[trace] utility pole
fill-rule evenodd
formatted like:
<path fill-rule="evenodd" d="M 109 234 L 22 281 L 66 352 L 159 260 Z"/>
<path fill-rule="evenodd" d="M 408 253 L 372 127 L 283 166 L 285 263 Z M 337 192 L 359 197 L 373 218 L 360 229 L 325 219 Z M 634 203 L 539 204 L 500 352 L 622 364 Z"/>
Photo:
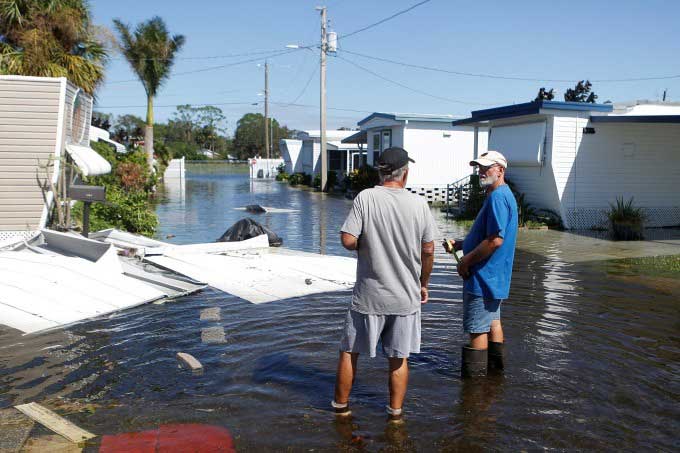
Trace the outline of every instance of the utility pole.
<path fill-rule="evenodd" d="M 268 85 L 268 63 L 269 62 L 265 61 L 265 82 L 264 95 L 265 99 L 264 108 L 264 121 L 265 143 L 265 151 L 267 162 L 267 171 L 266 178 L 270 177 L 269 161 L 270 157 L 269 135 L 268 112 L 268 98 L 269 94 Z"/>
<path fill-rule="evenodd" d="M 327 188 L 328 159 L 327 152 L 326 129 L 326 69 L 327 37 L 327 28 L 326 7 L 317 7 L 321 15 L 321 30 L 320 63 L 320 141 L 321 163 L 321 190 L 326 192 Z"/>

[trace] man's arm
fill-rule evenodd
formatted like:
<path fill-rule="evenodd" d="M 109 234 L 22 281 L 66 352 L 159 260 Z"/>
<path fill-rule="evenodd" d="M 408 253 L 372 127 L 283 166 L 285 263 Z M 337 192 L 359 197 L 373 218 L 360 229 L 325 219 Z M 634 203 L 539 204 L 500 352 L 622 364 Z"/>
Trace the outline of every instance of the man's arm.
<path fill-rule="evenodd" d="M 492 255 L 503 243 L 503 238 L 497 234 L 493 234 L 482 241 L 470 252 L 462 257 L 461 262 L 458 266 L 458 273 L 462 278 L 466 279 L 470 276 L 469 269 L 472 266 L 482 261 Z"/>
<path fill-rule="evenodd" d="M 433 267 L 434 259 L 434 241 L 426 242 L 421 244 L 421 274 L 420 278 L 421 290 L 421 303 L 425 303 L 428 301 L 429 295 L 427 288 L 428 286 Z"/>
<path fill-rule="evenodd" d="M 348 233 L 342 231 L 341 236 L 341 241 L 344 248 L 348 250 L 353 251 L 358 249 L 358 238 Z"/>

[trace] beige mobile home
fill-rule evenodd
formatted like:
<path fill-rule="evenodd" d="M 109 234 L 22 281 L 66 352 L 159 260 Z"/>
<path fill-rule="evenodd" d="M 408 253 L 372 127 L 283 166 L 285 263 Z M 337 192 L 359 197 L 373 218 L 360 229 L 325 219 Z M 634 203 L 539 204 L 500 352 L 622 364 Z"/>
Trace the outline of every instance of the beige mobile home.
<path fill-rule="evenodd" d="M 52 188 L 58 186 L 58 177 L 66 160 L 73 161 L 83 176 L 108 173 L 112 170 L 107 161 L 89 147 L 89 129 L 92 112 L 92 97 L 87 94 L 64 78 L 27 77 L 23 76 L 0 76 L 0 243 L 29 237 L 48 223 L 54 198 Z"/>

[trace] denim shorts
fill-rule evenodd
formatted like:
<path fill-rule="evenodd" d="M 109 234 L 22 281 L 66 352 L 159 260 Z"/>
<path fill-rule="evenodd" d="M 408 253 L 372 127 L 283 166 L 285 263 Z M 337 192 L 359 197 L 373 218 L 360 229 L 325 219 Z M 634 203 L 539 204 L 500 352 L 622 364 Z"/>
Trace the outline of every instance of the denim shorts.
<path fill-rule="evenodd" d="M 347 313 L 340 343 L 340 351 L 354 353 L 365 354 L 371 357 L 375 357 L 378 343 L 381 344 L 383 353 L 386 357 L 395 358 L 408 358 L 410 353 L 420 353 L 421 331 L 421 311 L 408 315 L 377 315 L 360 313 L 350 309 Z"/>
<path fill-rule="evenodd" d="M 502 299 L 489 299 L 463 291 L 463 325 L 465 333 L 489 333 L 492 320 L 500 320 L 500 308 Z"/>

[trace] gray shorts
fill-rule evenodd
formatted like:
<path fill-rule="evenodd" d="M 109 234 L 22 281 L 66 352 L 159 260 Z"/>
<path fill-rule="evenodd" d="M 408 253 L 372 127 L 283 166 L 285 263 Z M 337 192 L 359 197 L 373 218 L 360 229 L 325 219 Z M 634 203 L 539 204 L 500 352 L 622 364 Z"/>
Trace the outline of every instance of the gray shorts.
<path fill-rule="evenodd" d="M 412 353 L 420 353 L 421 329 L 421 311 L 408 315 L 370 315 L 357 312 L 350 309 L 347 313 L 340 345 L 340 351 L 365 354 L 375 357 L 378 342 L 381 343 L 383 352 L 388 358 L 407 358 Z"/>

